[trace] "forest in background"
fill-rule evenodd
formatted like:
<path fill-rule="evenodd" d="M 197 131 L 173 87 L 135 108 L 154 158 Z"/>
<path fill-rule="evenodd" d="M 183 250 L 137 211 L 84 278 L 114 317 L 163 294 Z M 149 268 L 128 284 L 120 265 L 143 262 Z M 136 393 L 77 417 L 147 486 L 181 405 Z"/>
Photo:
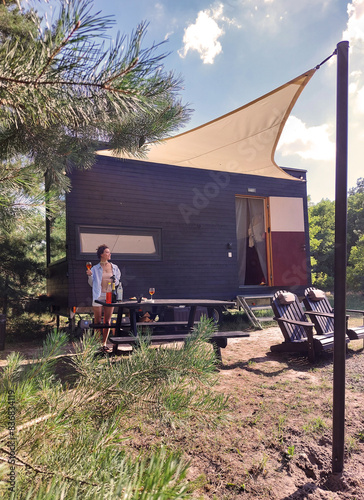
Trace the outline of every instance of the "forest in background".
<path fill-rule="evenodd" d="M 312 277 L 312 281 L 314 285 L 329 291 L 333 290 L 334 282 L 335 225 L 335 201 L 331 201 L 327 199 L 323 199 L 317 204 L 309 204 L 308 210 L 309 216 L 310 246 Z M 359 178 L 355 187 L 349 190 L 348 195 L 347 220 L 347 255 L 348 259 L 347 270 L 347 287 L 348 291 L 364 293 L 364 178 Z"/>

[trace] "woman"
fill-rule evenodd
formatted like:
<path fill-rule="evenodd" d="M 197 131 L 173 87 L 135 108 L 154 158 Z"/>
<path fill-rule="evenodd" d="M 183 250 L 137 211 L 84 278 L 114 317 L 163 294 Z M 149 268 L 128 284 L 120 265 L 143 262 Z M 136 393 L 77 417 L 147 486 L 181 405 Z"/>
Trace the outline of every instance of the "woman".
<path fill-rule="evenodd" d="M 94 323 L 101 323 L 102 313 L 104 314 L 104 323 L 109 324 L 110 325 L 114 307 L 104 307 L 95 301 L 97 300 L 106 301 L 106 294 L 108 283 L 112 283 L 112 277 L 115 276 L 115 285 L 117 286 L 120 281 L 121 273 L 118 267 L 110 262 L 111 254 L 110 250 L 107 245 L 103 244 L 97 248 L 97 256 L 100 262 L 89 270 L 86 271 L 88 278 L 88 282 L 92 288 Z M 104 329 L 102 333 L 102 349 L 105 353 L 112 351 L 106 346 L 109 329 Z"/>

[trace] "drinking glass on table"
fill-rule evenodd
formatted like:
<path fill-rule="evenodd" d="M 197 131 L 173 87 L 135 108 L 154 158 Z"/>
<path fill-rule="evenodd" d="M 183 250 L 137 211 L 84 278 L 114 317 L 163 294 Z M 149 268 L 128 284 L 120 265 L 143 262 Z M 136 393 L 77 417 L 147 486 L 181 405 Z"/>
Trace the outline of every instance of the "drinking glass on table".
<path fill-rule="evenodd" d="M 151 301 L 153 301 L 153 296 L 155 292 L 155 288 L 151 287 L 150 289 L 149 287 L 149 293 L 151 296 Z"/>

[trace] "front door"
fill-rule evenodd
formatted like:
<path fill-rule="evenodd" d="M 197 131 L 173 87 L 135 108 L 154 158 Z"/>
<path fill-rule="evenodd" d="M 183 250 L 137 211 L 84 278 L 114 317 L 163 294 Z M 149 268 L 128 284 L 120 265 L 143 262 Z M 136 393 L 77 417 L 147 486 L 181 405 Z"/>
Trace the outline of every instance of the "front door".
<path fill-rule="evenodd" d="M 307 286 L 309 283 L 310 269 L 309 258 L 306 246 L 306 234 L 304 220 L 304 203 L 302 198 L 284 197 L 270 197 L 269 200 L 271 252 L 272 258 L 272 285 L 288 288 L 298 286 Z"/>

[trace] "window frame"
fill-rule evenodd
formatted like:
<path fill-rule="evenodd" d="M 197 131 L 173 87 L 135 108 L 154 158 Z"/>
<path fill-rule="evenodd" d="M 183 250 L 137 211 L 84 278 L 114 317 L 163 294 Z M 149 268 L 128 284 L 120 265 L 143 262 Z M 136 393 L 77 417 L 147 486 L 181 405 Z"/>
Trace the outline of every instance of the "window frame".
<path fill-rule="evenodd" d="M 110 247 L 113 260 L 134 261 L 162 261 L 162 229 L 153 227 L 121 226 L 105 226 L 85 224 L 76 224 L 76 260 L 95 259 L 97 244 L 93 252 L 81 252 L 81 233 L 99 234 L 99 244 L 108 244 L 107 237 L 109 235 L 129 235 L 152 236 L 156 250 L 154 254 L 144 253 L 123 253 L 117 252 Z"/>

